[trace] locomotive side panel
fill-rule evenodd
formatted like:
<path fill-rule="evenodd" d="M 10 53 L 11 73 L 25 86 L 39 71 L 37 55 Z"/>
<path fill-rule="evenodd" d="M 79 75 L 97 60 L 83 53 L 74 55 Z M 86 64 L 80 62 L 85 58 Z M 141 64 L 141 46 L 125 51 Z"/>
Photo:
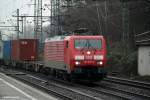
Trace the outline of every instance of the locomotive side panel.
<path fill-rule="evenodd" d="M 102 49 L 103 53 L 102 53 L 104 57 L 103 60 L 104 67 L 106 65 L 107 59 L 107 55 L 106 57 L 107 53 L 107 48 L 106 50 L 107 46 L 106 48 L 106 42 L 105 38 L 102 38 L 102 42 L 103 40 L 102 45 Z"/>
<path fill-rule="evenodd" d="M 72 41 L 71 37 L 67 38 L 64 42 L 65 44 L 65 48 L 64 51 L 65 49 L 64 53 L 65 53 L 64 57 L 64 61 L 66 65 L 67 71 L 69 74 L 72 72 L 73 68 L 72 64 L 73 62 L 73 56 L 74 58 L 73 52 L 72 52 L 74 48 L 73 47 L 73 39 Z"/>
<path fill-rule="evenodd" d="M 45 66 L 48 67 L 49 67 L 62 70 L 66 70 L 66 67 L 64 61 L 64 41 L 48 41 L 50 42 L 46 42 L 45 45 L 44 54 L 44 58 Z"/>

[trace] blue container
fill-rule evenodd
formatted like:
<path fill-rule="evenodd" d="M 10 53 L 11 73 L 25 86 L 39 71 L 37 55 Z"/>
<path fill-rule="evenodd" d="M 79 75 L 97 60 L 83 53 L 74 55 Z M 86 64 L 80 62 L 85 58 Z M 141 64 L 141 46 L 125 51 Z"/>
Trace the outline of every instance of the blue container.
<path fill-rule="evenodd" d="M 11 59 L 11 41 L 3 41 L 3 59 Z"/>

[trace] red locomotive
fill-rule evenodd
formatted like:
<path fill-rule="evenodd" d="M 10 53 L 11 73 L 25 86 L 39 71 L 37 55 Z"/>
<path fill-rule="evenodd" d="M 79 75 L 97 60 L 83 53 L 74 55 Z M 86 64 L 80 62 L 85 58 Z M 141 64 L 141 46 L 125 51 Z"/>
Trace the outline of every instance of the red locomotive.
<path fill-rule="evenodd" d="M 58 36 L 51 38 L 47 38 L 45 42 L 44 53 L 44 66 L 49 69 L 49 72 L 58 77 L 62 77 L 68 79 L 68 78 L 73 79 L 91 80 L 94 81 L 100 80 L 104 77 L 106 76 L 106 72 L 104 69 L 104 67 L 106 63 L 106 44 L 105 40 L 103 36 L 76 36 L 72 35 L 74 36 Z"/>

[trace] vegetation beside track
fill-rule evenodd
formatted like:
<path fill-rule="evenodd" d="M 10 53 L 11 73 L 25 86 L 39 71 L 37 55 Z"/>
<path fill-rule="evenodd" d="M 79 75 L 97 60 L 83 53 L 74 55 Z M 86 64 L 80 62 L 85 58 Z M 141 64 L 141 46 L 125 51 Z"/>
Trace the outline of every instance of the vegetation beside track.
<path fill-rule="evenodd" d="M 137 50 L 135 49 L 130 48 L 130 46 L 126 44 L 125 44 L 121 41 L 122 42 L 117 42 L 113 44 L 111 45 L 113 46 L 108 47 L 108 61 L 107 68 L 111 74 L 114 74 L 125 77 L 133 77 L 138 75 L 137 68 L 137 58 L 138 60 L 137 54 Z"/>

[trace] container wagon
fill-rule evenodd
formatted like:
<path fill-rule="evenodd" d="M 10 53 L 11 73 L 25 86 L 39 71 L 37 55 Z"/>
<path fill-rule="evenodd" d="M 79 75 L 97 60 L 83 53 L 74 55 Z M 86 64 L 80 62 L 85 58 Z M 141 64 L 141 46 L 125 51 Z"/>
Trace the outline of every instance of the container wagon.
<path fill-rule="evenodd" d="M 37 46 L 38 41 L 35 39 L 20 39 L 18 40 L 12 40 L 11 46 L 12 46 L 11 56 L 12 60 L 16 60 L 27 61 L 35 61 L 37 58 L 37 48 L 38 44 Z"/>
<path fill-rule="evenodd" d="M 38 40 L 36 39 L 20 39 L 18 40 L 12 40 L 11 43 L 11 62 L 13 66 L 20 67 L 24 67 L 29 69 L 29 65 L 30 66 L 33 64 L 30 62 L 35 62 L 37 59 L 38 51 L 37 53 L 38 48 L 37 50 L 38 44 Z"/>
<path fill-rule="evenodd" d="M 10 64 L 11 56 L 11 41 L 3 41 L 3 62 L 5 65 L 9 65 Z"/>
<path fill-rule="evenodd" d="M 3 42 L 4 41 L 0 40 L 0 66 L 2 64 L 3 52 Z"/>

